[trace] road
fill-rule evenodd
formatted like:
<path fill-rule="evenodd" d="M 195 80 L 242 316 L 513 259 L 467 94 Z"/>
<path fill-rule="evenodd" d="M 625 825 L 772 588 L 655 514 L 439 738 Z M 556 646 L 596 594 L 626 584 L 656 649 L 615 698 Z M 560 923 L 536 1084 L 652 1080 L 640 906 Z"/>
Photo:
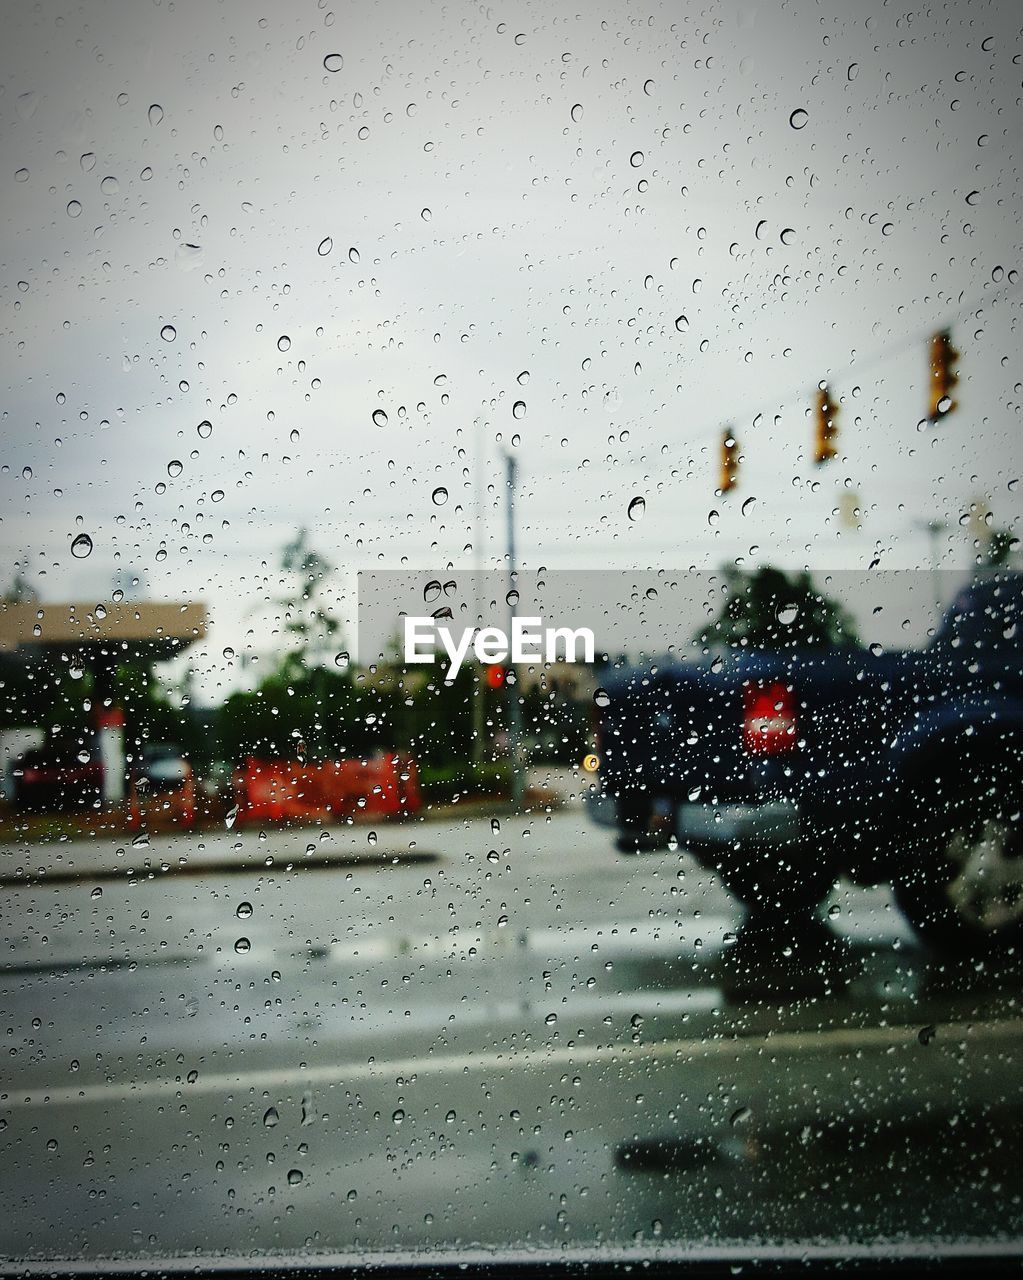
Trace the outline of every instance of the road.
<path fill-rule="evenodd" d="M 928 1239 L 999 1252 L 1021 1235 L 1019 978 L 1016 972 L 936 961 L 918 949 L 884 890 L 836 889 L 827 919 L 855 960 L 849 983 L 837 978 L 812 997 L 786 985 L 783 958 L 765 962 L 777 980 L 754 997 L 728 976 L 742 909 L 684 850 L 626 856 L 575 807 L 554 814 L 424 823 L 319 834 L 296 830 L 153 838 L 143 849 L 114 844 L 1 850 L 5 947 L 0 968 L 0 1204 L 0 1254 L 20 1259 L 318 1254 L 340 1259 L 552 1250 L 579 1256 L 727 1252 L 741 1261 L 774 1240 L 813 1250 L 840 1236 L 853 1246 L 912 1252 Z M 53 872 L 59 879 L 15 885 L 9 872 Z M 327 843 L 345 863 L 313 865 Z"/>

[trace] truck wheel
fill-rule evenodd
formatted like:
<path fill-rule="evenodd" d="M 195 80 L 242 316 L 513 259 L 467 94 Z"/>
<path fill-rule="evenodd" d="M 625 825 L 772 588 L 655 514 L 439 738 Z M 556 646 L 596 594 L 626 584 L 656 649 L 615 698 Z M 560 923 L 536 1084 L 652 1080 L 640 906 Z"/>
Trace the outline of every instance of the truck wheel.
<path fill-rule="evenodd" d="M 964 761 L 962 779 L 947 801 L 941 791 L 921 801 L 919 830 L 892 886 L 897 902 L 918 935 L 937 950 L 960 957 L 990 954 L 1023 944 L 1023 826 L 1021 822 L 1019 785 L 1003 770 L 992 770 L 984 780 L 976 776 L 976 766 Z M 940 772 L 951 781 L 960 769 L 944 767 Z"/>

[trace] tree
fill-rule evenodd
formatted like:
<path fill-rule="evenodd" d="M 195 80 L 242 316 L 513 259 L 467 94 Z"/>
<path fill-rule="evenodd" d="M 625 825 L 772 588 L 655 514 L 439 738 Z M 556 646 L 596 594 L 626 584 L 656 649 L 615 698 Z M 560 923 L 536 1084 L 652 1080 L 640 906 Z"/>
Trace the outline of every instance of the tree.
<path fill-rule="evenodd" d="M 716 620 L 699 630 L 693 638 L 704 647 L 721 645 L 767 650 L 836 646 L 847 647 L 860 645 L 853 620 L 842 605 L 826 596 L 816 588 L 809 573 L 805 571 L 790 575 L 773 566 L 763 566 L 750 574 L 727 565 L 723 570 L 726 580 L 726 599 Z"/>
<path fill-rule="evenodd" d="M 327 593 L 336 567 L 311 546 L 307 529 L 300 528 L 293 539 L 283 547 L 281 557 L 281 583 L 286 592 L 276 601 L 281 606 L 284 631 L 297 640 L 297 646 L 282 657 L 279 670 L 282 674 L 294 676 L 304 667 L 309 668 L 320 665 L 324 658 L 335 656 L 341 643 L 342 626 L 329 607 Z"/>
<path fill-rule="evenodd" d="M 986 547 L 981 558 L 982 568 L 1002 568 L 1008 565 L 1013 555 L 1019 548 L 1019 542 L 1008 529 L 995 529 L 990 533 Z"/>

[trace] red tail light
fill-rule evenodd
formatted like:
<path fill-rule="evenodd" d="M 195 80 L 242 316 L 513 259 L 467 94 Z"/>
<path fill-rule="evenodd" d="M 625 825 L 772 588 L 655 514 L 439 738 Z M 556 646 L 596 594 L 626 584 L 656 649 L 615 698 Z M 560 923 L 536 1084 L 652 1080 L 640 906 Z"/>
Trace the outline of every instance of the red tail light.
<path fill-rule="evenodd" d="M 764 756 L 774 756 L 790 751 L 795 747 L 797 722 L 795 693 L 791 687 L 780 682 L 750 682 L 744 684 L 743 746 L 748 753 Z"/>

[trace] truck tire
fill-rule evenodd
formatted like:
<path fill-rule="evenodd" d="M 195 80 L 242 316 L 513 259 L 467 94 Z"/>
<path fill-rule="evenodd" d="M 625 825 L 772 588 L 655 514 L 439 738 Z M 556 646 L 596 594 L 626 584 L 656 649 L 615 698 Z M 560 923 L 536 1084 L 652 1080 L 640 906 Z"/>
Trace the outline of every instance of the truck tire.
<path fill-rule="evenodd" d="M 896 901 L 919 937 L 934 949 L 949 956 L 980 957 L 1023 947 L 1023 823 L 1021 817 L 1020 756 L 1014 743 L 994 758 L 945 758 L 928 788 L 915 788 L 915 830 L 900 858 L 900 870 L 891 883 Z"/>

